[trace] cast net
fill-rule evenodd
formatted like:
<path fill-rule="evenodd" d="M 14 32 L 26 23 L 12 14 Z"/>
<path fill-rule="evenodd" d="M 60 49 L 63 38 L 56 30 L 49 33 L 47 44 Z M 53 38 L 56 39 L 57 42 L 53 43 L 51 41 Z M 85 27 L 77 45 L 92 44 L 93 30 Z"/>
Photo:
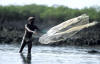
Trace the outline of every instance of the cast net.
<path fill-rule="evenodd" d="M 82 15 L 75 18 L 73 18 L 64 22 L 61 23 L 55 26 L 48 30 L 48 32 L 40 37 L 39 40 L 40 43 L 45 44 L 54 43 L 65 40 L 68 38 L 70 38 L 74 36 L 75 36 L 76 33 L 85 28 L 87 28 L 96 24 L 98 22 L 95 22 L 89 23 L 89 16 L 88 16 L 85 14 Z"/>

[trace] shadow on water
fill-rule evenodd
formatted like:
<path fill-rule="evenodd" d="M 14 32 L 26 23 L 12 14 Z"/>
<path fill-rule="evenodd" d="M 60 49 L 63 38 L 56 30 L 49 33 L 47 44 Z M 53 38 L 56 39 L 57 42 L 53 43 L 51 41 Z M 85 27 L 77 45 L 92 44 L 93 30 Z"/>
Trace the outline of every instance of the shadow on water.
<path fill-rule="evenodd" d="M 27 56 L 25 56 L 22 52 L 20 55 L 23 61 L 23 64 L 31 64 L 31 54 L 27 54 Z"/>

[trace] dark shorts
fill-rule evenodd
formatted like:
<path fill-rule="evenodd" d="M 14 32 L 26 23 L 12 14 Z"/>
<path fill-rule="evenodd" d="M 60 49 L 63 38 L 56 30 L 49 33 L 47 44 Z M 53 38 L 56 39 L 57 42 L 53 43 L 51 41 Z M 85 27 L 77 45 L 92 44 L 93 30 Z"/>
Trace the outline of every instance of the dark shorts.
<path fill-rule="evenodd" d="M 32 38 L 25 38 L 24 40 L 27 42 L 32 41 Z"/>

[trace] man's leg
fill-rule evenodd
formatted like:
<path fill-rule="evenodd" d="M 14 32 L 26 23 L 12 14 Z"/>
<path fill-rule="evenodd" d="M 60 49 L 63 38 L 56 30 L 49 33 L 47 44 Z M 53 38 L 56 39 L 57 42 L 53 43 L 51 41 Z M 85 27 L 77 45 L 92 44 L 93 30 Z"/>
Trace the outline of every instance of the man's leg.
<path fill-rule="evenodd" d="M 28 53 L 31 53 L 32 43 L 32 41 L 28 41 L 27 44 L 28 42 Z"/>
<path fill-rule="evenodd" d="M 20 54 L 23 50 L 26 44 L 26 43 L 25 39 L 24 41 L 22 41 L 21 47 L 19 52 Z"/>

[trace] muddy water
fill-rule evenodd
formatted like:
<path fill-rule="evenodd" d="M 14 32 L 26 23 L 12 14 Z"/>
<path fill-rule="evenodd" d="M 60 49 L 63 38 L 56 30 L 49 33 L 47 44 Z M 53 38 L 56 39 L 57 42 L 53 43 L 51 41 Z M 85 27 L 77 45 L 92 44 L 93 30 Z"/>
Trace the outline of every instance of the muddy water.
<path fill-rule="evenodd" d="M 0 64 L 100 64 L 100 53 L 93 53 L 95 54 L 86 52 L 90 50 L 94 48 L 92 47 L 93 48 L 89 47 L 85 47 L 73 46 L 59 47 L 43 46 L 33 46 L 32 51 L 32 53 L 31 54 L 27 54 L 27 47 L 25 48 L 22 54 L 18 53 L 19 47 L 19 45 L 0 45 Z M 94 49 L 100 51 L 100 48 L 98 47 L 97 47 Z"/>

